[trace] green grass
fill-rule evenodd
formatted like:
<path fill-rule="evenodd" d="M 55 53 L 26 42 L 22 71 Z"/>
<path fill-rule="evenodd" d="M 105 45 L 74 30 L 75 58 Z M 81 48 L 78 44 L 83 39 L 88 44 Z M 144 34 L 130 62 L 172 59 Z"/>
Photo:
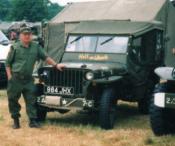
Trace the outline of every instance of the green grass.
<path fill-rule="evenodd" d="M 4 120 L 3 116 L 1 114 L 0 117 L 0 122 Z"/>

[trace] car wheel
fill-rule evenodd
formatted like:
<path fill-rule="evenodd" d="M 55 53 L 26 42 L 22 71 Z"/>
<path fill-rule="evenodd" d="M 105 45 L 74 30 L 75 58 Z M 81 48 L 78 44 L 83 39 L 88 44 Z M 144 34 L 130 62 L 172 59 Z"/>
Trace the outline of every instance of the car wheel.
<path fill-rule="evenodd" d="M 116 108 L 115 101 L 114 103 L 112 99 L 114 95 L 113 92 L 113 90 L 111 89 L 105 89 L 103 92 L 100 103 L 99 118 L 99 120 L 101 128 L 108 130 L 108 129 L 112 129 L 114 126 L 116 114 Z"/>
<path fill-rule="evenodd" d="M 160 136 L 162 135 L 173 134 L 175 133 L 175 110 L 173 109 L 161 108 L 155 105 L 154 102 L 154 98 L 152 98 L 150 104 L 150 121 L 151 127 L 155 135 Z M 166 83 L 165 85 L 161 84 L 160 85 L 156 85 L 155 92 L 155 93 L 162 92 L 166 92 Z"/>
<path fill-rule="evenodd" d="M 35 96 L 41 96 L 43 94 L 44 90 L 44 86 L 41 84 L 35 84 L 35 92 L 34 90 Z"/>
<path fill-rule="evenodd" d="M 139 100 L 138 103 L 138 108 L 140 113 L 144 115 L 150 114 L 149 113 L 150 99 L 152 98 L 152 94 L 153 94 L 155 84 L 154 83 L 149 81 L 147 86 L 146 89 L 147 87 L 145 94 L 144 92 L 144 97 Z"/>
<path fill-rule="evenodd" d="M 47 114 L 47 110 L 43 107 L 42 107 L 36 103 L 37 115 L 37 120 L 41 122 L 44 121 L 45 121 Z M 44 88 L 42 84 L 35 84 L 35 96 L 37 97 L 42 95 L 43 93 L 43 88 Z"/>
<path fill-rule="evenodd" d="M 37 107 L 37 120 L 41 122 L 44 122 L 46 118 L 47 114 L 47 110 L 42 107 L 38 106 Z"/>

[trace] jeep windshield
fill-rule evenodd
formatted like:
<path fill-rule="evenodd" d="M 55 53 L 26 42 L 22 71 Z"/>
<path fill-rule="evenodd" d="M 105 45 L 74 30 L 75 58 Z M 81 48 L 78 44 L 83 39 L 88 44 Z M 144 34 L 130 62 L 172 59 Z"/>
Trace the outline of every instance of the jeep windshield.
<path fill-rule="evenodd" d="M 123 36 L 87 36 L 78 36 L 73 35 L 69 36 L 66 48 L 66 52 L 81 52 L 98 53 L 126 53 L 128 45 L 129 37 Z"/>

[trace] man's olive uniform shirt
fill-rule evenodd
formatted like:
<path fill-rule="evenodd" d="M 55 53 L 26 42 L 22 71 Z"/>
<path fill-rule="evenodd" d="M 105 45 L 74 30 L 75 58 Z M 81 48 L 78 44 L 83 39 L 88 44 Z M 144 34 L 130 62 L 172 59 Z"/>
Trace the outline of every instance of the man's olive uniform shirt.
<path fill-rule="evenodd" d="M 11 68 L 12 73 L 17 73 L 28 76 L 31 76 L 33 72 L 34 66 L 36 61 L 41 59 L 46 61 L 47 55 L 43 48 L 40 47 L 40 45 L 34 42 L 31 42 L 27 48 L 19 41 L 14 44 L 13 45 L 10 50 L 8 54 L 8 56 L 6 62 L 6 66 Z"/>

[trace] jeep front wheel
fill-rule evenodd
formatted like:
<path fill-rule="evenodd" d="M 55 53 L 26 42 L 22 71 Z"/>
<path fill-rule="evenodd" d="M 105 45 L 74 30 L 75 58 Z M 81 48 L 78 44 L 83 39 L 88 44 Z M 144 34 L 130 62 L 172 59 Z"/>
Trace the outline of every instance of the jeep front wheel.
<path fill-rule="evenodd" d="M 38 104 L 37 107 L 37 120 L 41 122 L 45 121 L 47 114 L 47 110 L 42 107 L 41 108 Z"/>
<path fill-rule="evenodd" d="M 105 89 L 103 92 L 100 103 L 99 116 L 99 120 L 101 128 L 108 130 L 108 129 L 112 129 L 114 126 L 115 120 L 116 110 L 116 106 L 115 101 L 114 103 L 112 99 L 114 95 L 113 93 L 113 89 Z"/>

